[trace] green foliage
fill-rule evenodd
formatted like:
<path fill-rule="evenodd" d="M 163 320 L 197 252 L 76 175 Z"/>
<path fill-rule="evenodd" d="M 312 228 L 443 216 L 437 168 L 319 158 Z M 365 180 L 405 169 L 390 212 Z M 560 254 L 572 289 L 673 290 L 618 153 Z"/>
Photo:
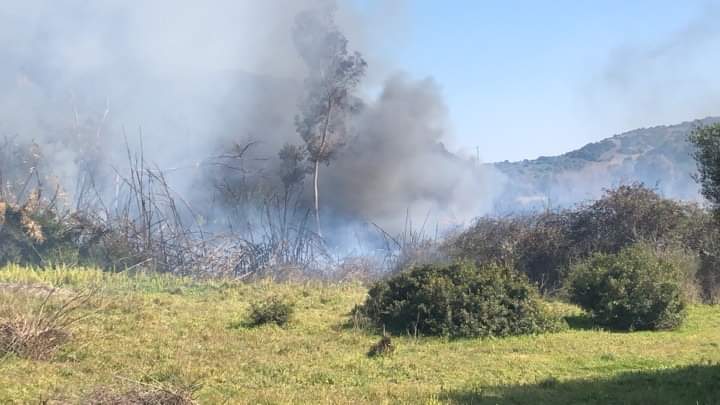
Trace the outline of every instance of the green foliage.
<path fill-rule="evenodd" d="M 683 277 L 681 270 L 672 262 L 659 257 L 647 246 L 637 245 L 623 250 L 617 254 L 595 254 L 587 260 L 573 267 L 568 279 L 568 290 L 571 301 L 588 310 L 596 323 L 602 326 L 623 330 L 653 330 L 672 329 L 678 327 L 685 317 L 685 302 L 682 289 Z"/>
<path fill-rule="evenodd" d="M 595 252 L 614 253 L 636 242 L 647 241 L 666 242 L 683 238 L 681 227 L 687 216 L 687 207 L 678 202 L 661 197 L 653 190 L 639 183 L 635 183 L 607 190 L 602 198 L 575 211 L 570 218 L 567 236 L 571 242 L 574 250 L 582 256 Z"/>
<path fill-rule="evenodd" d="M 700 184 L 702 193 L 717 209 L 720 204 L 720 123 L 710 125 L 697 127 L 689 136 L 689 140 L 696 148 L 693 156 L 696 160 L 698 171 L 696 179 Z"/>
<path fill-rule="evenodd" d="M 720 218 L 720 123 L 697 127 L 689 137 L 689 141 L 695 148 L 693 155 L 696 161 L 698 172 L 694 179 L 700 184 L 703 196 L 713 205 L 715 217 L 713 223 L 700 223 L 695 225 L 696 234 L 701 235 L 697 239 L 700 251 L 701 265 L 698 275 L 702 289 L 703 301 L 715 303 L 720 302 L 720 235 L 718 229 L 717 222 Z"/>
<path fill-rule="evenodd" d="M 562 324 L 560 320 L 546 311 L 539 300 L 537 291 L 525 278 L 508 267 L 492 264 L 478 268 L 469 262 L 449 265 L 424 265 L 401 272 L 388 279 L 377 282 L 370 290 L 367 300 L 359 310 L 371 319 L 377 326 L 384 326 L 397 332 L 421 333 L 431 335 L 464 336 L 503 336 L 539 333 L 559 329 Z"/>
<path fill-rule="evenodd" d="M 519 233 L 513 254 L 513 262 L 517 270 L 527 275 L 531 281 L 538 285 L 543 292 L 550 292 L 554 290 L 560 285 L 564 270 L 568 265 L 572 257 L 572 252 L 569 248 L 571 244 L 567 237 L 568 212 L 546 212 L 527 219 L 528 225 L 523 232 Z"/>
<path fill-rule="evenodd" d="M 720 251 L 716 242 L 718 231 L 707 212 L 695 205 L 682 203 L 661 197 L 654 190 L 637 183 L 607 190 L 601 199 L 569 210 L 551 211 L 530 215 L 499 218 L 481 218 L 471 227 L 446 243 L 444 249 L 454 260 L 471 260 L 479 264 L 498 263 L 507 264 L 524 273 L 545 292 L 553 292 L 559 288 L 571 263 L 581 261 L 596 253 L 612 254 L 636 243 L 650 243 L 658 247 L 677 247 L 697 257 L 704 256 L 703 263 L 707 263 L 698 274 L 697 282 L 701 283 L 702 295 L 706 302 L 716 289 L 710 284 L 717 269 L 710 264 Z"/>
<path fill-rule="evenodd" d="M 558 404 L 650 403 L 655 404 L 708 404 L 718 397 L 717 373 L 680 375 L 676 378 L 653 378 L 681 367 L 720 362 L 720 306 L 695 305 L 688 308 L 688 318 L 678 330 L 660 333 L 617 333 L 581 328 L 556 333 L 497 339 L 451 339 L 430 337 L 419 339 L 407 335 L 391 336 L 396 349 L 394 355 L 368 359 L 368 349 L 381 338 L 356 329 L 342 327 L 350 310 L 365 299 L 368 291 L 360 283 L 290 282 L 201 280 L 137 271 L 114 273 L 75 268 L 42 270 L 13 267 L 0 269 L 0 284 L 49 285 L 69 291 L 100 284 L 103 288 L 103 304 L 80 307 L 78 316 L 90 315 L 73 327 L 73 338 L 60 348 L 53 361 L 40 363 L 12 355 L 0 360 L 0 403 L 82 403 L 100 389 L 114 397 L 132 392 L 155 392 L 158 387 L 176 392 L 188 384 L 200 384 L 192 394 L 197 404 L 343 403 L 362 404 L 396 403 L 403 404 L 477 403 Z M 226 327 L 246 311 L 251 303 L 276 294 L 297 303 L 291 329 L 268 327 L 233 330 Z M 577 306 L 553 302 L 551 307 L 565 315 L 581 315 Z M 0 301 L 11 303 L 12 289 L 0 289 Z M 614 380 L 630 371 L 638 378 Z M 539 384 L 552 376 L 560 382 L 556 386 L 551 383 Z M 183 288 L 182 296 L 169 293 L 175 287 Z M 11 311 L 26 310 L 13 304 Z"/>
<path fill-rule="evenodd" d="M 272 296 L 263 301 L 251 303 L 248 324 L 250 326 L 258 326 L 272 323 L 281 326 L 285 326 L 290 320 L 294 311 L 294 305 L 281 297 L 276 296 Z"/>

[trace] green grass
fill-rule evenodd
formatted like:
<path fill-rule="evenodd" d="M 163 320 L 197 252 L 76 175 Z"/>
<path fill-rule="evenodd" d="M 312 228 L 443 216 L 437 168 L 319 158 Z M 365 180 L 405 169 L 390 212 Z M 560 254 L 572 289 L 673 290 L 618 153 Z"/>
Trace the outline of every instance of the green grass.
<path fill-rule="evenodd" d="M 50 399 L 73 403 L 100 386 L 122 389 L 136 383 L 160 385 L 200 383 L 195 395 L 199 403 L 512 403 L 516 404 L 605 403 L 720 403 L 720 307 L 693 306 L 687 321 L 678 331 L 618 333 L 588 329 L 573 306 L 555 305 L 574 319 L 570 330 L 555 334 L 497 339 L 460 339 L 393 337 L 394 355 L 369 358 L 367 352 L 380 336 L 347 326 L 349 310 L 365 298 L 366 289 L 358 284 L 293 283 L 196 281 L 190 279 L 144 274 L 103 273 L 92 269 L 62 269 L 43 271 L 9 267 L 0 270 L 0 283 L 48 284 L 70 290 L 96 285 L 103 287 L 102 301 L 82 310 L 92 315 L 75 326 L 72 340 L 49 362 L 30 361 L 14 357 L 0 358 L 0 403 L 34 403 Z M 288 326 L 245 327 L 249 304 L 270 296 L 281 296 L 295 303 L 295 314 Z M 8 303 L 9 292 L 0 290 L 0 306 Z"/>

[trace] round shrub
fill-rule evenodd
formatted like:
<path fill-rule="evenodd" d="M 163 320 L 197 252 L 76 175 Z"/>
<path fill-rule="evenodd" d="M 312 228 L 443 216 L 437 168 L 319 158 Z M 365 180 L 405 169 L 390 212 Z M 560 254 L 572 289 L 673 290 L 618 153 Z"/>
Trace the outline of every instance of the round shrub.
<path fill-rule="evenodd" d="M 479 268 L 469 263 L 447 265 L 425 265 L 408 269 L 372 286 L 366 301 L 358 310 L 378 326 L 402 333 L 408 332 L 430 335 L 463 336 L 504 336 L 537 333 L 560 329 L 564 323 L 560 318 L 545 311 L 535 287 L 522 275 L 507 267 L 493 264 Z"/>
<path fill-rule="evenodd" d="M 682 289 L 684 276 L 681 269 L 673 262 L 659 257 L 650 246 L 636 245 L 624 249 L 617 254 L 596 254 L 572 268 L 567 281 L 569 296 L 572 301 L 589 311 L 595 323 L 602 326 L 622 330 L 650 330 L 673 329 L 681 324 L 685 316 L 685 301 Z"/>
<path fill-rule="evenodd" d="M 291 303 L 277 296 L 272 296 L 264 301 L 252 303 L 251 305 L 248 322 L 249 326 L 258 326 L 273 323 L 280 326 L 284 326 L 289 322 L 294 312 L 294 305 Z"/>

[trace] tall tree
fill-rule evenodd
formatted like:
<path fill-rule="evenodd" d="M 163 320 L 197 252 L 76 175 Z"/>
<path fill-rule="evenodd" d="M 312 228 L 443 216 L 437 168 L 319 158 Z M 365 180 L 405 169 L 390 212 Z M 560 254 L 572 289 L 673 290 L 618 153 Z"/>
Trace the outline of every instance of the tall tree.
<path fill-rule="evenodd" d="M 305 81 L 305 91 L 299 107 L 300 112 L 295 119 L 296 130 L 304 141 L 308 160 L 313 167 L 314 205 L 317 231 L 321 236 L 319 197 L 319 174 L 321 162 L 328 165 L 346 143 L 348 133 L 347 122 L 348 115 L 359 106 L 359 100 L 354 94 L 368 65 L 358 52 L 349 52 L 347 48 L 348 41 L 339 30 L 334 21 L 334 7 L 329 6 L 322 9 L 315 9 L 303 12 L 296 17 L 294 33 L 294 39 L 297 50 L 308 68 L 308 76 Z"/>
<path fill-rule="evenodd" d="M 713 205 L 716 214 L 720 219 L 720 123 L 716 124 L 698 127 L 689 135 L 689 140 L 696 148 L 693 156 L 697 163 L 698 172 L 695 176 L 695 180 L 700 184 L 703 196 Z"/>

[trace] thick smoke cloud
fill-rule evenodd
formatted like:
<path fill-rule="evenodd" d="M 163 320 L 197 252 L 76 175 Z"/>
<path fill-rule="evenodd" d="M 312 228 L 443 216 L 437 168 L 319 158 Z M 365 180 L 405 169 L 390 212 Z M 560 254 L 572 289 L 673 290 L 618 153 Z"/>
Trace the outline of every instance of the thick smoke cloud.
<path fill-rule="evenodd" d="M 378 99 L 368 104 L 355 123 L 358 136 L 332 166 L 322 182 L 323 189 L 332 190 L 324 197 L 338 213 L 345 214 L 350 213 L 381 222 L 396 229 L 405 221 L 404 212 L 409 211 L 415 224 L 420 224 L 429 213 L 431 220 L 446 224 L 457 224 L 490 210 L 491 197 L 495 191 L 490 188 L 489 167 L 480 168 L 476 163 L 448 152 L 442 143 L 447 133 L 447 109 L 443 102 L 438 85 L 431 79 L 414 81 L 402 75 L 395 75 L 387 80 Z"/>
<path fill-rule="evenodd" d="M 167 170 L 172 187 L 192 200 L 206 201 L 193 193 L 203 181 L 201 163 L 236 142 L 256 141 L 251 157 L 266 179 L 277 162 L 277 151 L 284 143 L 302 144 L 292 125 L 307 69 L 294 48 L 291 32 L 295 16 L 304 9 L 332 5 L 328 0 L 276 0 L 268 2 L 217 0 L 208 2 L 185 0 L 143 2 L 110 0 L 100 2 L 31 0 L 5 3 L 0 10 L 0 134 L 18 143 L 39 143 L 48 169 L 72 194 L 81 165 L 96 165 L 97 171 L 112 173 L 111 167 L 122 169 L 126 161 L 125 141 L 136 149 L 141 132 L 146 159 Z M 424 217 L 430 212 L 433 220 L 457 223 L 486 212 L 490 201 L 487 172 L 447 151 L 442 144 L 446 136 L 446 111 L 437 85 L 430 80 L 414 81 L 400 75 L 387 79 L 377 100 L 365 96 L 364 107 L 352 123 L 354 138 L 339 159 L 323 170 L 321 204 L 333 224 L 374 221 L 397 231 L 408 209 L 413 216 Z M 358 11 L 343 2 L 335 18 L 353 48 L 362 52 L 371 67 L 362 94 L 375 87 L 389 66 L 371 45 L 383 34 L 366 27 L 393 27 L 378 18 L 384 14 L 396 19 L 401 7 L 395 3 L 390 13 Z"/>

